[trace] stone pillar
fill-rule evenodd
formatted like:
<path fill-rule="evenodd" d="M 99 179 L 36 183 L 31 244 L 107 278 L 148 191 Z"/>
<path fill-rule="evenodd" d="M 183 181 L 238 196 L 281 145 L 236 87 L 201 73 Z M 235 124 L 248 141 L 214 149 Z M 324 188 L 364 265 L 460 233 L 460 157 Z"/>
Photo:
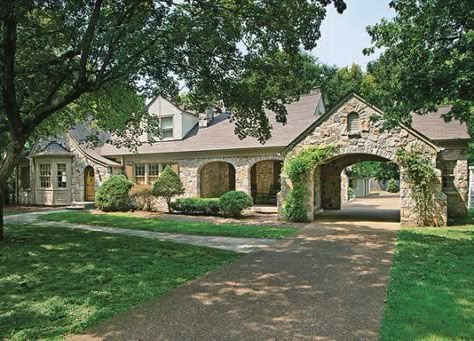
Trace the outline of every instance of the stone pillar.
<path fill-rule="evenodd" d="M 251 195 L 251 190 L 250 185 L 251 187 L 250 178 L 250 166 L 246 164 L 245 165 L 241 165 L 235 166 L 236 184 L 235 182 L 236 191 L 242 191 L 248 194 L 249 195 Z"/>
<path fill-rule="evenodd" d="M 470 166 L 472 167 L 469 167 L 469 208 L 474 208 L 474 166 Z"/>

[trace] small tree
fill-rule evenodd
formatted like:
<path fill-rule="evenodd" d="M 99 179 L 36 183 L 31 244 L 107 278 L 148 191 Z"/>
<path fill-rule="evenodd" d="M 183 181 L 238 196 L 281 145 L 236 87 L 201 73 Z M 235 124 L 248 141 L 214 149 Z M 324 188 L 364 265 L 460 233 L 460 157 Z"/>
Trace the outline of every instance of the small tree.
<path fill-rule="evenodd" d="M 95 203 L 97 208 L 104 211 L 127 211 L 129 208 L 129 192 L 134 183 L 130 182 L 124 175 L 112 175 L 109 179 L 105 180 L 98 190 L 96 195 L 96 199 Z"/>
<path fill-rule="evenodd" d="M 152 210 L 153 202 L 153 196 L 151 192 L 151 186 L 143 184 L 136 184 L 131 188 L 129 193 L 130 197 L 134 200 L 136 206 L 139 210 L 150 211 Z"/>
<path fill-rule="evenodd" d="M 171 211 L 171 198 L 184 193 L 184 188 L 182 183 L 178 175 L 172 170 L 170 166 L 167 166 L 164 170 L 159 176 L 153 185 L 152 194 L 157 197 L 163 197 L 166 201 L 169 213 Z"/>

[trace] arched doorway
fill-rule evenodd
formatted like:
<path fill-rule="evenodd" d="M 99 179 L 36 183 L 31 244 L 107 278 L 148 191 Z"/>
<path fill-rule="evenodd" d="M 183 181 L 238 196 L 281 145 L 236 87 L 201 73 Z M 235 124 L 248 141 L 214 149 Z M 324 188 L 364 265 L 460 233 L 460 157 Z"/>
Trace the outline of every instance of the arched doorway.
<path fill-rule="evenodd" d="M 205 198 L 216 198 L 229 191 L 235 190 L 235 169 L 233 165 L 227 162 L 217 161 L 205 164 L 200 171 L 200 197 Z"/>
<path fill-rule="evenodd" d="M 281 178 L 282 160 L 264 160 L 256 163 L 251 167 L 250 175 L 251 183 L 251 194 L 255 205 L 268 205 L 277 206 L 277 195 L 281 188 Z"/>
<path fill-rule="evenodd" d="M 95 199 L 95 173 L 93 167 L 89 166 L 87 166 L 84 170 L 84 200 L 87 201 L 94 201 Z"/>
<path fill-rule="evenodd" d="M 377 221 L 400 221 L 400 192 L 392 193 L 387 192 L 385 187 L 377 182 L 377 177 L 381 172 L 396 169 L 398 172 L 398 166 L 390 160 L 377 155 L 365 154 L 342 154 L 330 160 L 316 169 L 314 175 L 314 209 L 315 214 L 325 211 L 324 216 L 334 216 L 341 219 Z M 399 172 L 393 174 L 393 180 L 399 182 Z"/>

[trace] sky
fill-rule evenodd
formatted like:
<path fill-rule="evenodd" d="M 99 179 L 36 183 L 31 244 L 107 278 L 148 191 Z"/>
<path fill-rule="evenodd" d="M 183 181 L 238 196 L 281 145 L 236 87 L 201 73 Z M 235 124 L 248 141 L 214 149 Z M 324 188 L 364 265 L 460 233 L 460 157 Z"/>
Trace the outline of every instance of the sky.
<path fill-rule="evenodd" d="M 364 56 L 362 52 L 363 49 L 371 46 L 370 42 L 370 38 L 365 28 L 369 25 L 375 24 L 383 18 L 389 18 L 393 17 L 395 12 L 388 6 L 389 0 L 346 0 L 347 8 L 343 14 L 338 14 L 333 6 L 328 6 L 327 15 L 322 24 L 321 29 L 321 37 L 316 48 L 310 52 L 321 61 L 327 64 L 342 67 L 350 65 L 354 63 L 361 65 L 364 69 L 368 62 L 376 59 L 379 53 L 376 53 L 369 56 Z"/>

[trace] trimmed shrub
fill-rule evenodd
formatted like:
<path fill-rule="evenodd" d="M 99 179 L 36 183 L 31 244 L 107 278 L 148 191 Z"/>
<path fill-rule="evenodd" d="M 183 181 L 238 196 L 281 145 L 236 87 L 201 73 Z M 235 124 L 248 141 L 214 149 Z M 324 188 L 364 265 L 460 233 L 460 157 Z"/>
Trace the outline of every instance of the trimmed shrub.
<path fill-rule="evenodd" d="M 249 195 L 244 192 L 240 191 L 230 191 L 223 194 L 220 198 L 220 207 L 221 213 L 225 216 L 240 217 L 243 210 L 248 208 L 253 205 L 253 200 Z"/>
<path fill-rule="evenodd" d="M 129 193 L 130 197 L 134 203 L 136 208 L 140 210 L 151 211 L 152 209 L 152 204 L 154 197 L 151 192 L 151 186 L 144 184 L 135 184 L 131 189 Z"/>
<path fill-rule="evenodd" d="M 387 192 L 394 193 L 396 193 L 400 191 L 399 185 L 397 181 L 394 179 L 390 179 L 387 184 Z"/>
<path fill-rule="evenodd" d="M 113 175 L 102 183 L 97 192 L 96 197 L 96 201 L 95 203 L 97 208 L 104 211 L 127 211 L 130 207 L 129 192 L 134 183 L 130 182 L 124 175 Z"/>
<path fill-rule="evenodd" d="M 180 212 L 185 214 L 196 215 L 218 215 L 220 211 L 220 202 L 219 198 L 180 198 L 171 203 L 171 208 L 175 211 Z"/>
<path fill-rule="evenodd" d="M 184 188 L 182 183 L 178 175 L 174 172 L 170 166 L 167 166 L 161 173 L 156 181 L 154 182 L 152 190 L 152 194 L 157 197 L 163 197 L 166 201 L 168 207 L 168 211 L 171 212 L 172 209 L 171 204 L 171 198 L 184 193 Z"/>

